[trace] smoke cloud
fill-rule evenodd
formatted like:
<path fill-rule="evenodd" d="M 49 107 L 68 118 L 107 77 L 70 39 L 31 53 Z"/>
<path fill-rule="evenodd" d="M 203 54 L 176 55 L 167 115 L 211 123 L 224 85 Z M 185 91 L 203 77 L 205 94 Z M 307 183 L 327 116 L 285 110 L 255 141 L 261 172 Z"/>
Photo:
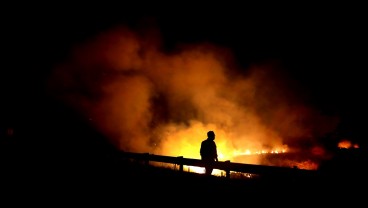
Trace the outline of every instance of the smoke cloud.
<path fill-rule="evenodd" d="M 164 50 L 158 33 L 143 34 L 126 28 L 121 27 L 109 30 L 71 49 L 70 58 L 55 68 L 49 79 L 49 87 L 52 94 L 76 108 L 92 121 L 96 128 L 107 136 L 115 146 L 124 151 L 143 152 L 192 158 L 199 158 L 199 148 L 201 141 L 205 139 L 207 131 L 211 130 L 215 131 L 220 160 L 228 159 L 233 160 L 235 155 L 248 151 L 252 152 L 264 150 L 281 150 L 299 142 L 313 142 L 336 127 L 339 119 L 325 116 L 303 103 L 303 96 L 276 63 L 270 63 L 252 66 L 242 70 L 236 63 L 230 49 L 207 43 L 192 45 L 182 45 L 169 52 Z M 258 160 L 246 162 L 258 163 Z"/>

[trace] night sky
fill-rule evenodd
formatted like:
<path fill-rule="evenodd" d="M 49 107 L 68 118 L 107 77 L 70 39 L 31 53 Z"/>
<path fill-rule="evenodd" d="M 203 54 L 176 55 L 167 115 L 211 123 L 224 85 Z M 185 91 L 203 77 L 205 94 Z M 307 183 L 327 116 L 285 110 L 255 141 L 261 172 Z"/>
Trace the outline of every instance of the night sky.
<path fill-rule="evenodd" d="M 198 7 L 189 9 L 185 7 L 180 12 L 177 5 L 171 9 L 156 9 L 122 6 L 113 8 L 103 7 L 67 9 L 55 6 L 48 9 L 17 9 L 2 21 L 2 50 L 3 58 L 1 74 L 1 92 L 2 96 L 1 121 L 2 127 L 13 126 L 29 130 L 46 128 L 50 118 L 61 122 L 69 118 L 65 113 L 58 111 L 58 103 L 50 100 L 46 93 L 45 81 L 52 68 L 67 57 L 71 47 L 88 39 L 105 30 L 118 25 L 123 25 L 139 30 L 149 27 L 158 28 L 162 36 L 165 50 L 169 51 L 178 44 L 209 42 L 229 48 L 233 51 L 238 64 L 245 69 L 251 65 L 278 62 L 283 73 L 287 72 L 298 85 L 307 98 L 306 102 L 320 110 L 324 115 L 339 115 L 342 119 L 337 133 L 357 141 L 365 142 L 365 129 L 366 105 L 365 96 L 366 80 L 365 71 L 367 67 L 366 56 L 367 38 L 365 14 L 357 8 L 343 7 L 305 7 L 297 6 L 291 9 L 271 7 L 267 8 L 246 6 L 240 9 L 235 6 L 210 8 Z"/>

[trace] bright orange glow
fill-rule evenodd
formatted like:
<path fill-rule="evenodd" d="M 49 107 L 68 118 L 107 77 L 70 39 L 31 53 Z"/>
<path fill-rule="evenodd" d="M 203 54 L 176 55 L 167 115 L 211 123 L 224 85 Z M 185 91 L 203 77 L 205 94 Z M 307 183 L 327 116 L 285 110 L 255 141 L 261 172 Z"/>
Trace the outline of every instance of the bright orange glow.
<path fill-rule="evenodd" d="M 200 155 L 199 153 L 201 141 L 205 139 L 206 137 L 205 133 L 207 129 L 214 129 L 216 136 L 215 141 L 217 145 L 218 155 L 219 161 L 225 161 L 229 160 L 233 162 L 252 164 L 261 164 L 261 155 L 266 154 L 278 154 L 288 152 L 288 146 L 280 144 L 276 146 L 272 149 L 262 149 L 262 143 L 255 142 L 255 139 L 250 139 L 243 143 L 244 147 L 234 147 L 230 134 L 221 129 L 216 128 L 214 125 L 205 127 L 203 124 L 193 122 L 192 128 L 167 132 L 167 134 L 161 134 L 164 135 L 168 135 L 160 146 L 161 148 L 156 149 L 155 154 L 159 154 L 173 156 L 182 156 L 186 158 L 191 158 L 200 159 Z M 184 166 L 184 170 L 199 173 L 204 173 L 204 168 L 200 167 Z M 217 176 L 225 175 L 224 171 L 215 169 L 212 174 Z M 253 157 L 246 158 L 238 157 L 244 155 L 252 155 Z M 277 137 L 275 141 L 279 140 Z"/>
<path fill-rule="evenodd" d="M 359 145 L 355 143 L 354 145 L 351 141 L 345 139 L 345 140 L 340 141 L 338 144 L 338 148 L 343 149 L 358 148 L 359 148 Z"/>
<path fill-rule="evenodd" d="M 169 53 L 162 50 L 162 42 L 156 31 L 141 30 L 144 34 L 122 27 L 103 32 L 98 36 L 72 49 L 70 59 L 56 67 L 49 76 L 48 88 L 51 94 L 69 104 L 88 118 L 97 130 L 105 135 L 119 149 L 126 151 L 192 158 L 200 159 L 199 149 L 201 143 L 206 137 L 207 130 L 215 131 L 219 160 L 260 165 L 265 154 L 277 154 L 289 152 L 287 144 L 294 143 L 304 139 L 318 138 L 335 129 L 339 119 L 335 117 L 327 117 L 302 102 L 305 100 L 294 85 L 282 71 L 278 64 L 253 65 L 247 69 L 240 69 L 230 50 L 210 44 L 182 45 Z M 203 169 L 194 167 L 189 169 L 200 173 Z M 242 155 L 251 157 L 238 157 Z"/>
<path fill-rule="evenodd" d="M 292 161 L 288 161 L 290 167 L 295 167 L 300 169 L 313 170 L 317 170 L 319 165 L 320 164 L 315 163 L 315 162 L 308 160 L 300 162 Z"/>
<path fill-rule="evenodd" d="M 280 143 L 274 142 L 274 148 L 264 149 L 262 140 L 257 141 L 256 139 L 243 137 L 243 139 L 239 139 L 237 143 L 231 138 L 236 136 L 232 133 L 228 133 L 223 130 L 218 128 L 214 125 L 210 125 L 206 126 L 198 122 L 192 122 L 191 128 L 181 129 L 169 129 L 165 134 L 160 134 L 164 136 L 160 147 L 155 150 L 154 154 L 159 154 L 173 156 L 182 156 L 188 158 L 200 159 L 199 149 L 200 151 L 200 144 L 206 137 L 207 129 L 213 129 L 216 135 L 215 141 L 217 145 L 218 155 L 219 161 L 223 161 L 230 160 L 231 162 L 235 162 L 253 164 L 260 164 L 261 154 L 278 154 L 287 152 L 288 148 L 287 146 Z M 252 155 L 255 157 L 247 158 L 240 158 L 241 155 Z M 259 138 L 262 134 L 256 134 L 252 135 Z M 275 136 L 274 141 L 280 141 L 280 138 L 276 137 Z"/>
<path fill-rule="evenodd" d="M 341 149 L 348 149 L 352 147 L 352 145 L 351 141 L 347 140 L 343 140 L 338 143 L 338 147 Z"/>

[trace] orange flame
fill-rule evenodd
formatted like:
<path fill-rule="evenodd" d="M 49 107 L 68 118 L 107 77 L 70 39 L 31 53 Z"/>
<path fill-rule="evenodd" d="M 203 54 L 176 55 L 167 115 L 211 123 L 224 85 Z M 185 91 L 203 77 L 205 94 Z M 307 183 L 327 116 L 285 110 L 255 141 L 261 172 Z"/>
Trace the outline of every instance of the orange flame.
<path fill-rule="evenodd" d="M 214 125 L 204 126 L 203 124 L 194 122 L 191 128 L 177 129 L 172 129 L 164 134 L 160 134 L 166 136 L 163 141 L 156 150 L 154 154 L 158 154 L 174 156 L 182 156 L 186 158 L 191 158 L 200 159 L 200 142 L 206 138 L 206 129 L 213 129 L 216 134 L 215 141 L 217 145 L 218 157 L 219 161 L 227 161 L 252 164 L 261 164 L 261 155 L 266 154 L 281 154 L 288 151 L 288 146 L 280 143 L 274 142 L 274 147 L 266 149 L 261 142 L 256 143 L 257 139 L 248 139 L 244 138 L 243 142 L 236 143 L 230 138 L 234 135 L 218 128 Z M 184 170 L 191 172 L 204 173 L 204 168 L 200 167 L 184 166 Z M 220 176 L 225 174 L 225 172 L 220 170 L 215 169 L 212 174 Z M 244 158 L 237 157 L 243 155 L 251 155 L 255 157 Z M 276 137 L 273 141 L 280 141 L 280 139 Z M 260 136 L 255 134 L 254 136 Z"/>
<path fill-rule="evenodd" d="M 343 140 L 338 143 L 338 147 L 341 149 L 347 149 L 352 147 L 352 145 L 351 141 L 347 140 Z"/>
<path fill-rule="evenodd" d="M 343 149 L 358 148 L 359 148 L 359 145 L 357 144 L 353 144 L 350 140 L 344 139 L 345 140 L 341 140 L 338 144 L 338 148 Z"/>

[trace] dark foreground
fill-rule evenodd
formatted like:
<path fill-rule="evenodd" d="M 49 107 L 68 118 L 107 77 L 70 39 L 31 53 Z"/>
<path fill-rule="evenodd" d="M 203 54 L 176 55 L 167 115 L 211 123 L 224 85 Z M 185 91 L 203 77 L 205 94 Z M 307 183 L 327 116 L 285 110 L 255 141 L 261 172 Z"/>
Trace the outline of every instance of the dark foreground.
<path fill-rule="evenodd" d="M 181 173 L 176 170 L 143 165 L 107 156 L 105 158 L 85 159 L 79 158 L 75 160 L 71 158 L 48 164 L 35 160 L 26 160 L 4 166 L 2 177 L 2 193 L 3 202 L 9 199 L 13 205 L 26 203 L 27 204 L 36 203 L 56 205 L 76 203 L 86 205 L 102 203 L 104 207 L 111 204 L 121 206 L 129 203 L 135 206 L 157 205 L 172 206 L 196 206 L 207 202 L 211 205 L 234 205 L 254 203 L 258 206 L 269 205 L 281 206 L 304 205 L 318 205 L 322 203 L 328 205 L 337 205 L 344 202 L 348 205 L 366 204 L 367 200 L 365 195 L 366 187 L 365 173 L 353 170 L 342 172 L 317 172 L 314 176 L 301 178 L 287 177 L 278 177 L 267 176 L 250 179 L 228 178 L 215 176 L 207 177 L 202 174 L 191 173 L 185 172 Z"/>

